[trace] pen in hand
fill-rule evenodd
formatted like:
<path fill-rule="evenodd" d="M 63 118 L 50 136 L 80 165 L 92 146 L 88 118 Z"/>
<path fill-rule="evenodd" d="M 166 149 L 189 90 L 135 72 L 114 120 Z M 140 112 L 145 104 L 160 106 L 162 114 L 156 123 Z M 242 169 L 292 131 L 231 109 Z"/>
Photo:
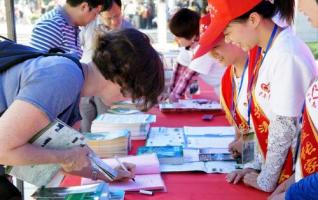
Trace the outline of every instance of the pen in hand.
<path fill-rule="evenodd" d="M 115 159 L 118 163 L 122 169 L 128 172 L 130 172 L 128 170 L 119 159 L 117 156 L 114 157 Z M 131 179 L 135 182 L 136 182 L 134 178 Z"/>

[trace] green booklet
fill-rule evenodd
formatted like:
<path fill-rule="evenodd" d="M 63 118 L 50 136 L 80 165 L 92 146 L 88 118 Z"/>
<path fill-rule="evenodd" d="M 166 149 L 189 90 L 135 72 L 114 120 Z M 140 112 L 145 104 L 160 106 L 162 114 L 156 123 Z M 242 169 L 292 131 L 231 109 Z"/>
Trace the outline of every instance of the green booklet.
<path fill-rule="evenodd" d="M 66 187 L 62 187 L 46 188 L 42 187 L 40 188 L 36 191 L 30 196 L 38 200 L 49 200 L 54 199 L 59 200 L 57 199 L 74 200 L 90 200 L 109 199 L 109 189 L 107 184 L 105 183 L 99 183 L 97 184 L 86 185 L 80 186 Z"/>

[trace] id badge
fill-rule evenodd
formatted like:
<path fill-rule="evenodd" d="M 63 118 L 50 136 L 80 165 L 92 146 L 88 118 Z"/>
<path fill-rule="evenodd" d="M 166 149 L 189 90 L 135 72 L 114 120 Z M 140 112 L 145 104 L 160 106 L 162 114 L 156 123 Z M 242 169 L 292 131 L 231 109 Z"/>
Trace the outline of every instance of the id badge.
<path fill-rule="evenodd" d="M 242 159 L 242 164 L 245 164 L 254 160 L 254 156 L 255 140 L 255 132 L 250 132 L 248 133 L 243 135 L 242 153 L 241 157 Z"/>

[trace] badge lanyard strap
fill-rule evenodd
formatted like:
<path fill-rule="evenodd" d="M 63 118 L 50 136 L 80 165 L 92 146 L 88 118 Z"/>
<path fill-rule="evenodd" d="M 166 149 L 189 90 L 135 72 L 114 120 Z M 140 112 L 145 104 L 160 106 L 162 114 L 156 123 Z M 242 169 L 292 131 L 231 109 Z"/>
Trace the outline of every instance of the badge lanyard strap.
<path fill-rule="evenodd" d="M 241 79 L 239 87 L 238 94 L 236 98 L 234 98 L 235 96 L 235 91 L 236 93 L 235 89 L 236 90 L 234 82 L 234 75 L 233 73 L 232 80 L 232 97 L 231 112 L 233 117 L 235 117 L 235 115 L 234 115 L 237 103 L 237 101 L 239 98 L 243 83 L 245 75 L 246 70 L 249 62 L 249 59 L 247 58 L 245 63 Z"/>
<path fill-rule="evenodd" d="M 274 38 L 277 32 L 278 28 L 278 27 L 275 23 L 275 25 L 272 32 L 269 40 L 267 44 L 267 46 L 263 57 L 257 68 L 259 68 L 257 69 L 255 69 L 253 74 L 251 78 L 251 83 L 249 84 L 248 91 L 249 92 L 248 99 L 248 119 L 247 124 L 248 122 L 248 127 L 250 127 L 250 117 L 251 113 L 252 91 L 252 87 L 254 80 L 255 75 L 258 73 L 258 69 L 259 69 L 263 62 L 268 52 L 268 51 L 272 44 Z M 257 66 L 257 61 L 256 64 Z M 259 53 L 260 55 L 260 52 Z M 257 57 L 258 59 L 258 56 Z"/>

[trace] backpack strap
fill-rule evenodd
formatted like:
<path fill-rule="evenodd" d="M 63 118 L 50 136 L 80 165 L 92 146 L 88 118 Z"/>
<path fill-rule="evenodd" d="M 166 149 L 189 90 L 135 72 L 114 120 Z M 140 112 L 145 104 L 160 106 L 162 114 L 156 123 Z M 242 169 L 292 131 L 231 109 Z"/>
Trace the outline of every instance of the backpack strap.
<path fill-rule="evenodd" d="M 61 53 L 49 53 L 38 50 L 31 47 L 15 43 L 15 42 L 9 40 L 5 40 L 0 42 L 0 73 L 2 73 L 14 66 L 29 59 L 36 58 L 40 56 L 62 56 L 71 60 L 76 63 L 79 68 L 81 69 L 83 77 L 84 77 L 84 73 L 82 67 L 82 66 L 78 59 L 73 56 L 73 55 L 69 53 L 65 54 Z"/>

